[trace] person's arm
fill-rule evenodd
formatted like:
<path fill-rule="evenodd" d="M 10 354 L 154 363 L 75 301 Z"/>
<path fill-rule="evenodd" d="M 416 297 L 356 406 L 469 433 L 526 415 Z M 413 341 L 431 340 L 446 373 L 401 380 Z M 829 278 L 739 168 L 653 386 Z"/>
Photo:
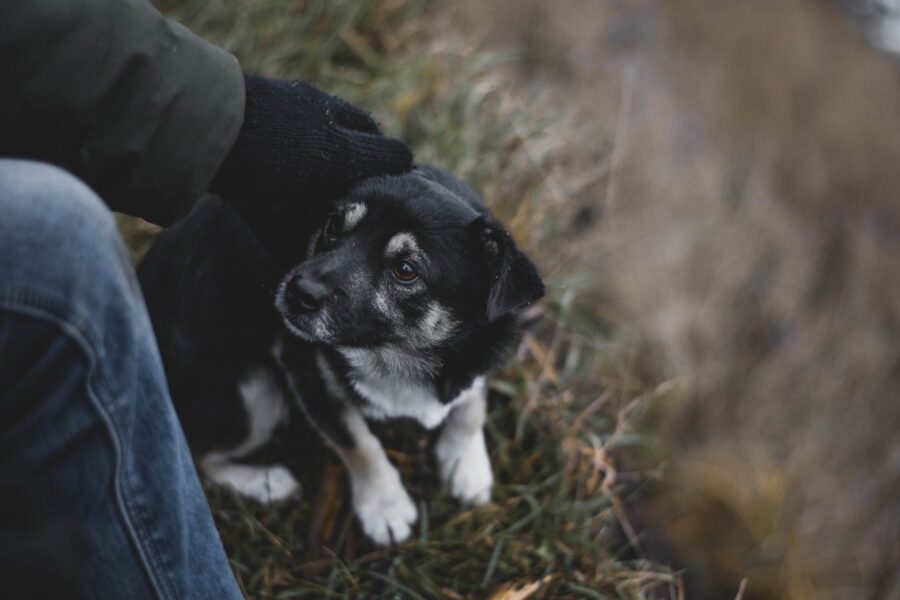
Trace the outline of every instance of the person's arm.
<path fill-rule="evenodd" d="M 6 0 L 0 10 L 0 156 L 23 157 L 52 162 L 69 170 L 91 185 L 110 207 L 166 226 L 187 212 L 203 192 L 211 188 L 234 206 L 270 253 L 282 253 L 278 222 L 287 205 L 324 201 L 365 177 L 408 171 L 413 160 L 410 150 L 402 141 L 382 136 L 375 122 L 362 110 L 309 84 L 242 75 L 237 59 L 160 15 L 146 0 Z"/>
<path fill-rule="evenodd" d="M 193 35 L 188 29 L 161 16 L 146 0 L 11 0 L 3 2 L 0 20 L 0 155 L 31 158 L 59 164 L 89 183 L 112 208 L 165 225 L 185 213 L 207 187 L 238 136 L 244 113 L 244 84 L 239 64 L 233 56 Z"/>

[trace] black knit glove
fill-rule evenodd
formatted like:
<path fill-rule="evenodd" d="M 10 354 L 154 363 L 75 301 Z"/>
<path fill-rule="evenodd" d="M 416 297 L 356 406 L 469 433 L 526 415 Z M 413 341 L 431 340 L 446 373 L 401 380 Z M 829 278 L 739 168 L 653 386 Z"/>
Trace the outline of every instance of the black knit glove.
<path fill-rule="evenodd" d="M 286 215 L 306 215 L 313 218 L 316 213 L 330 210 L 330 202 L 358 181 L 373 176 L 406 172 L 412 167 L 412 152 L 401 140 L 383 136 L 370 116 L 350 103 L 321 91 L 309 83 L 300 81 L 288 82 L 245 74 L 246 99 L 245 118 L 235 145 L 221 166 L 210 188 L 235 208 L 259 240 L 272 253 L 284 256 L 285 235 L 296 238 L 296 229 L 289 231 L 283 227 Z"/>

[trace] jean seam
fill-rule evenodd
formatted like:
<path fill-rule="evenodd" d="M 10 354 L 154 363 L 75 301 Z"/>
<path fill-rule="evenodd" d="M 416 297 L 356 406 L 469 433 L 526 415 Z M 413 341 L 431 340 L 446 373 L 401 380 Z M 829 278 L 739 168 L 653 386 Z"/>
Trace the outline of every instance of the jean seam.
<path fill-rule="evenodd" d="M 144 569 L 158 597 L 177 599 L 178 595 L 173 583 L 167 575 L 142 513 L 133 503 L 129 496 L 134 493 L 130 483 L 131 473 L 124 455 L 113 417 L 98 398 L 98 391 L 103 391 L 110 399 L 114 395 L 100 368 L 95 347 L 99 345 L 92 329 L 84 324 L 90 322 L 72 309 L 67 302 L 48 294 L 28 290 L 0 295 L 0 309 L 44 320 L 57 326 L 63 334 L 70 338 L 87 356 L 89 365 L 86 389 L 92 406 L 102 420 L 113 447 L 115 458 L 115 486 L 116 504 L 121 517 L 124 521 L 132 544 L 136 549 Z M 138 521 L 143 534 L 144 544 L 137 532 L 134 521 Z M 70 314 L 64 317 L 57 314 L 67 312 L 66 306 Z M 163 587 L 167 588 L 167 593 L 163 593 Z M 122 493 L 127 485 L 127 493 Z"/>

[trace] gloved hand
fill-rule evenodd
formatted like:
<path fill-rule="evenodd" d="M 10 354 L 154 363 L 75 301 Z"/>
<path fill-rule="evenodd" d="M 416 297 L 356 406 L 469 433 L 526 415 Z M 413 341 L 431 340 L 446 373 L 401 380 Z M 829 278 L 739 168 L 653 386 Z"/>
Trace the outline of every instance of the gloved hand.
<path fill-rule="evenodd" d="M 377 175 L 404 173 L 412 167 L 411 150 L 400 140 L 383 136 L 370 116 L 350 103 L 321 91 L 309 83 L 283 81 L 245 74 L 246 100 L 244 121 L 235 145 L 221 166 L 210 188 L 235 208 L 259 240 L 272 253 L 283 256 L 284 232 L 280 226 L 286 212 L 312 215 L 330 209 L 330 202 L 360 180 Z"/>

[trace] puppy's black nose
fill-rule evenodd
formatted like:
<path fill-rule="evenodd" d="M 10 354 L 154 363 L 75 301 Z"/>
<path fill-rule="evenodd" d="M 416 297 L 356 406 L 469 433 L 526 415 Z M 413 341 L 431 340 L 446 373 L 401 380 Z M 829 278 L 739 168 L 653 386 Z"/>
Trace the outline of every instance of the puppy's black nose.
<path fill-rule="evenodd" d="M 299 277 L 295 277 L 288 282 L 285 292 L 285 299 L 292 308 L 300 312 L 312 312 L 318 310 L 323 304 L 327 296 L 327 288 L 320 283 L 314 280 Z"/>

